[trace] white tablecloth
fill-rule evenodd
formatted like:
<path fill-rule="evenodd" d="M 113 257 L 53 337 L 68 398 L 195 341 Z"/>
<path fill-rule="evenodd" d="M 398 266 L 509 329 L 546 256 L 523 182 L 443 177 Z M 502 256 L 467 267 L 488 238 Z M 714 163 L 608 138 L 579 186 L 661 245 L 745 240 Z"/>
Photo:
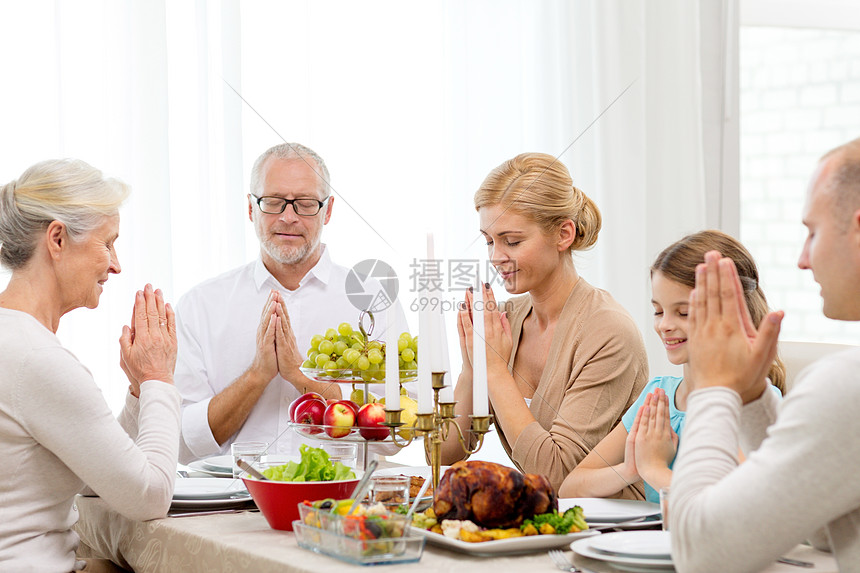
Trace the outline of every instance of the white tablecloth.
<path fill-rule="evenodd" d="M 164 519 L 142 522 L 126 519 L 111 509 L 99 498 L 77 498 L 80 519 L 76 527 L 82 541 L 81 556 L 107 557 L 120 565 L 138 572 L 216 572 L 341 573 L 346 570 L 367 571 L 364 567 L 349 564 L 298 547 L 294 533 L 271 530 L 260 512 L 250 512 Z M 498 573 L 510 571 L 546 572 L 557 571 L 545 553 L 491 558 L 470 556 L 442 549 L 428 544 L 419 563 L 384 565 L 383 573 L 414 572 L 441 572 Z M 786 555 L 815 563 L 815 569 L 805 569 L 779 564 L 770 567 L 765 571 L 799 573 L 803 571 L 837 572 L 833 558 L 806 546 L 799 546 Z M 605 563 L 576 556 L 577 564 L 602 572 L 615 571 Z"/>

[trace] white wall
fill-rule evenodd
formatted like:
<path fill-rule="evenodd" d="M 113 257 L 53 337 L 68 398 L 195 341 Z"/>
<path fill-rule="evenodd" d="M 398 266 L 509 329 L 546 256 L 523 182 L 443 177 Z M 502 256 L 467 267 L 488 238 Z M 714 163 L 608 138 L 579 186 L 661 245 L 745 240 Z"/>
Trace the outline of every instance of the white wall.
<path fill-rule="evenodd" d="M 822 315 L 819 288 L 809 271 L 802 271 L 795 266 L 807 231 L 801 223 L 801 212 L 809 178 L 819 157 L 828 150 L 860 135 L 860 31 L 844 31 L 786 28 L 742 27 L 740 40 L 741 152 L 741 238 L 758 262 L 762 285 L 772 308 L 786 310 L 781 339 L 857 343 L 858 324 L 829 320 Z"/>

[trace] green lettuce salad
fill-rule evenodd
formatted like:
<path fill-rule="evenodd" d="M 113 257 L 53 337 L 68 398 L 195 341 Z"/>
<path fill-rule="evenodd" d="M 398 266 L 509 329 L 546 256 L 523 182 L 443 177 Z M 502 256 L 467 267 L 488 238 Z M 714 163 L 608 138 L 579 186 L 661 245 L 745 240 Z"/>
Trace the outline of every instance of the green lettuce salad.
<path fill-rule="evenodd" d="M 332 481 L 353 479 L 357 476 L 349 467 L 338 461 L 333 463 L 329 459 L 329 455 L 322 448 L 315 448 L 302 444 L 300 448 L 301 461 L 297 462 L 291 461 L 286 464 L 265 469 L 262 473 L 269 479 L 279 481 L 301 482 L 306 481 Z"/>

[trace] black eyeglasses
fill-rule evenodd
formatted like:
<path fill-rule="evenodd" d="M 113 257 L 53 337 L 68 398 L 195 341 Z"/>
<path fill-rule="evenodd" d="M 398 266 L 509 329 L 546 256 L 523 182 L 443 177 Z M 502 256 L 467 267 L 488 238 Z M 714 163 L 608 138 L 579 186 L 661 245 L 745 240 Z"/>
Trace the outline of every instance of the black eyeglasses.
<path fill-rule="evenodd" d="M 261 211 L 266 214 L 279 214 L 283 213 L 288 205 L 291 205 L 297 215 L 302 216 L 314 216 L 318 214 L 328 200 L 328 197 L 321 201 L 316 199 L 308 198 L 289 199 L 272 196 L 264 196 L 260 197 L 250 194 L 257 203 Z"/>

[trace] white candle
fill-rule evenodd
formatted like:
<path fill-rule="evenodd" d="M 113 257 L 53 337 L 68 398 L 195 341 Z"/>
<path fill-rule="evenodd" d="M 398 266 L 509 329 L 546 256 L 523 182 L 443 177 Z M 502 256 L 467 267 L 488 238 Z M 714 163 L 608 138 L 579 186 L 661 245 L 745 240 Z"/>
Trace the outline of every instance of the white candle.
<path fill-rule="evenodd" d="M 440 392 L 440 402 L 454 402 L 454 390 L 451 381 L 450 365 L 449 352 L 444 318 L 444 314 L 441 311 L 437 317 L 438 323 L 440 327 L 439 329 L 440 337 L 439 342 L 441 350 L 442 360 L 441 366 L 442 370 L 446 372 L 445 377 L 446 384 Z"/>
<path fill-rule="evenodd" d="M 483 295 L 483 286 L 480 281 L 480 276 L 478 272 L 478 284 L 473 293 L 473 350 L 472 354 L 473 368 L 473 414 L 477 416 L 488 416 L 488 397 L 486 352 Z"/>
<path fill-rule="evenodd" d="M 423 288 L 418 292 L 420 305 L 419 312 L 418 372 L 417 413 L 432 413 L 434 406 L 433 402 L 432 379 L 431 373 L 434 365 L 433 348 L 435 343 L 434 334 L 433 316 L 429 292 L 422 292 Z M 426 232 L 426 246 L 425 269 L 434 258 L 434 243 L 432 233 Z M 427 277 L 424 277 L 423 285 L 428 285 Z"/>
<path fill-rule="evenodd" d="M 400 409 L 399 359 L 398 342 L 399 336 L 397 332 L 395 307 L 392 303 L 386 310 L 386 325 L 387 329 L 385 334 L 386 352 L 386 364 L 385 401 L 387 409 Z"/>
<path fill-rule="evenodd" d="M 418 353 L 418 390 L 417 395 L 418 399 L 417 408 L 417 413 L 431 413 L 433 410 L 432 383 L 431 378 L 430 341 L 431 335 L 430 331 L 431 327 L 432 316 L 428 305 L 419 310 Z"/>

